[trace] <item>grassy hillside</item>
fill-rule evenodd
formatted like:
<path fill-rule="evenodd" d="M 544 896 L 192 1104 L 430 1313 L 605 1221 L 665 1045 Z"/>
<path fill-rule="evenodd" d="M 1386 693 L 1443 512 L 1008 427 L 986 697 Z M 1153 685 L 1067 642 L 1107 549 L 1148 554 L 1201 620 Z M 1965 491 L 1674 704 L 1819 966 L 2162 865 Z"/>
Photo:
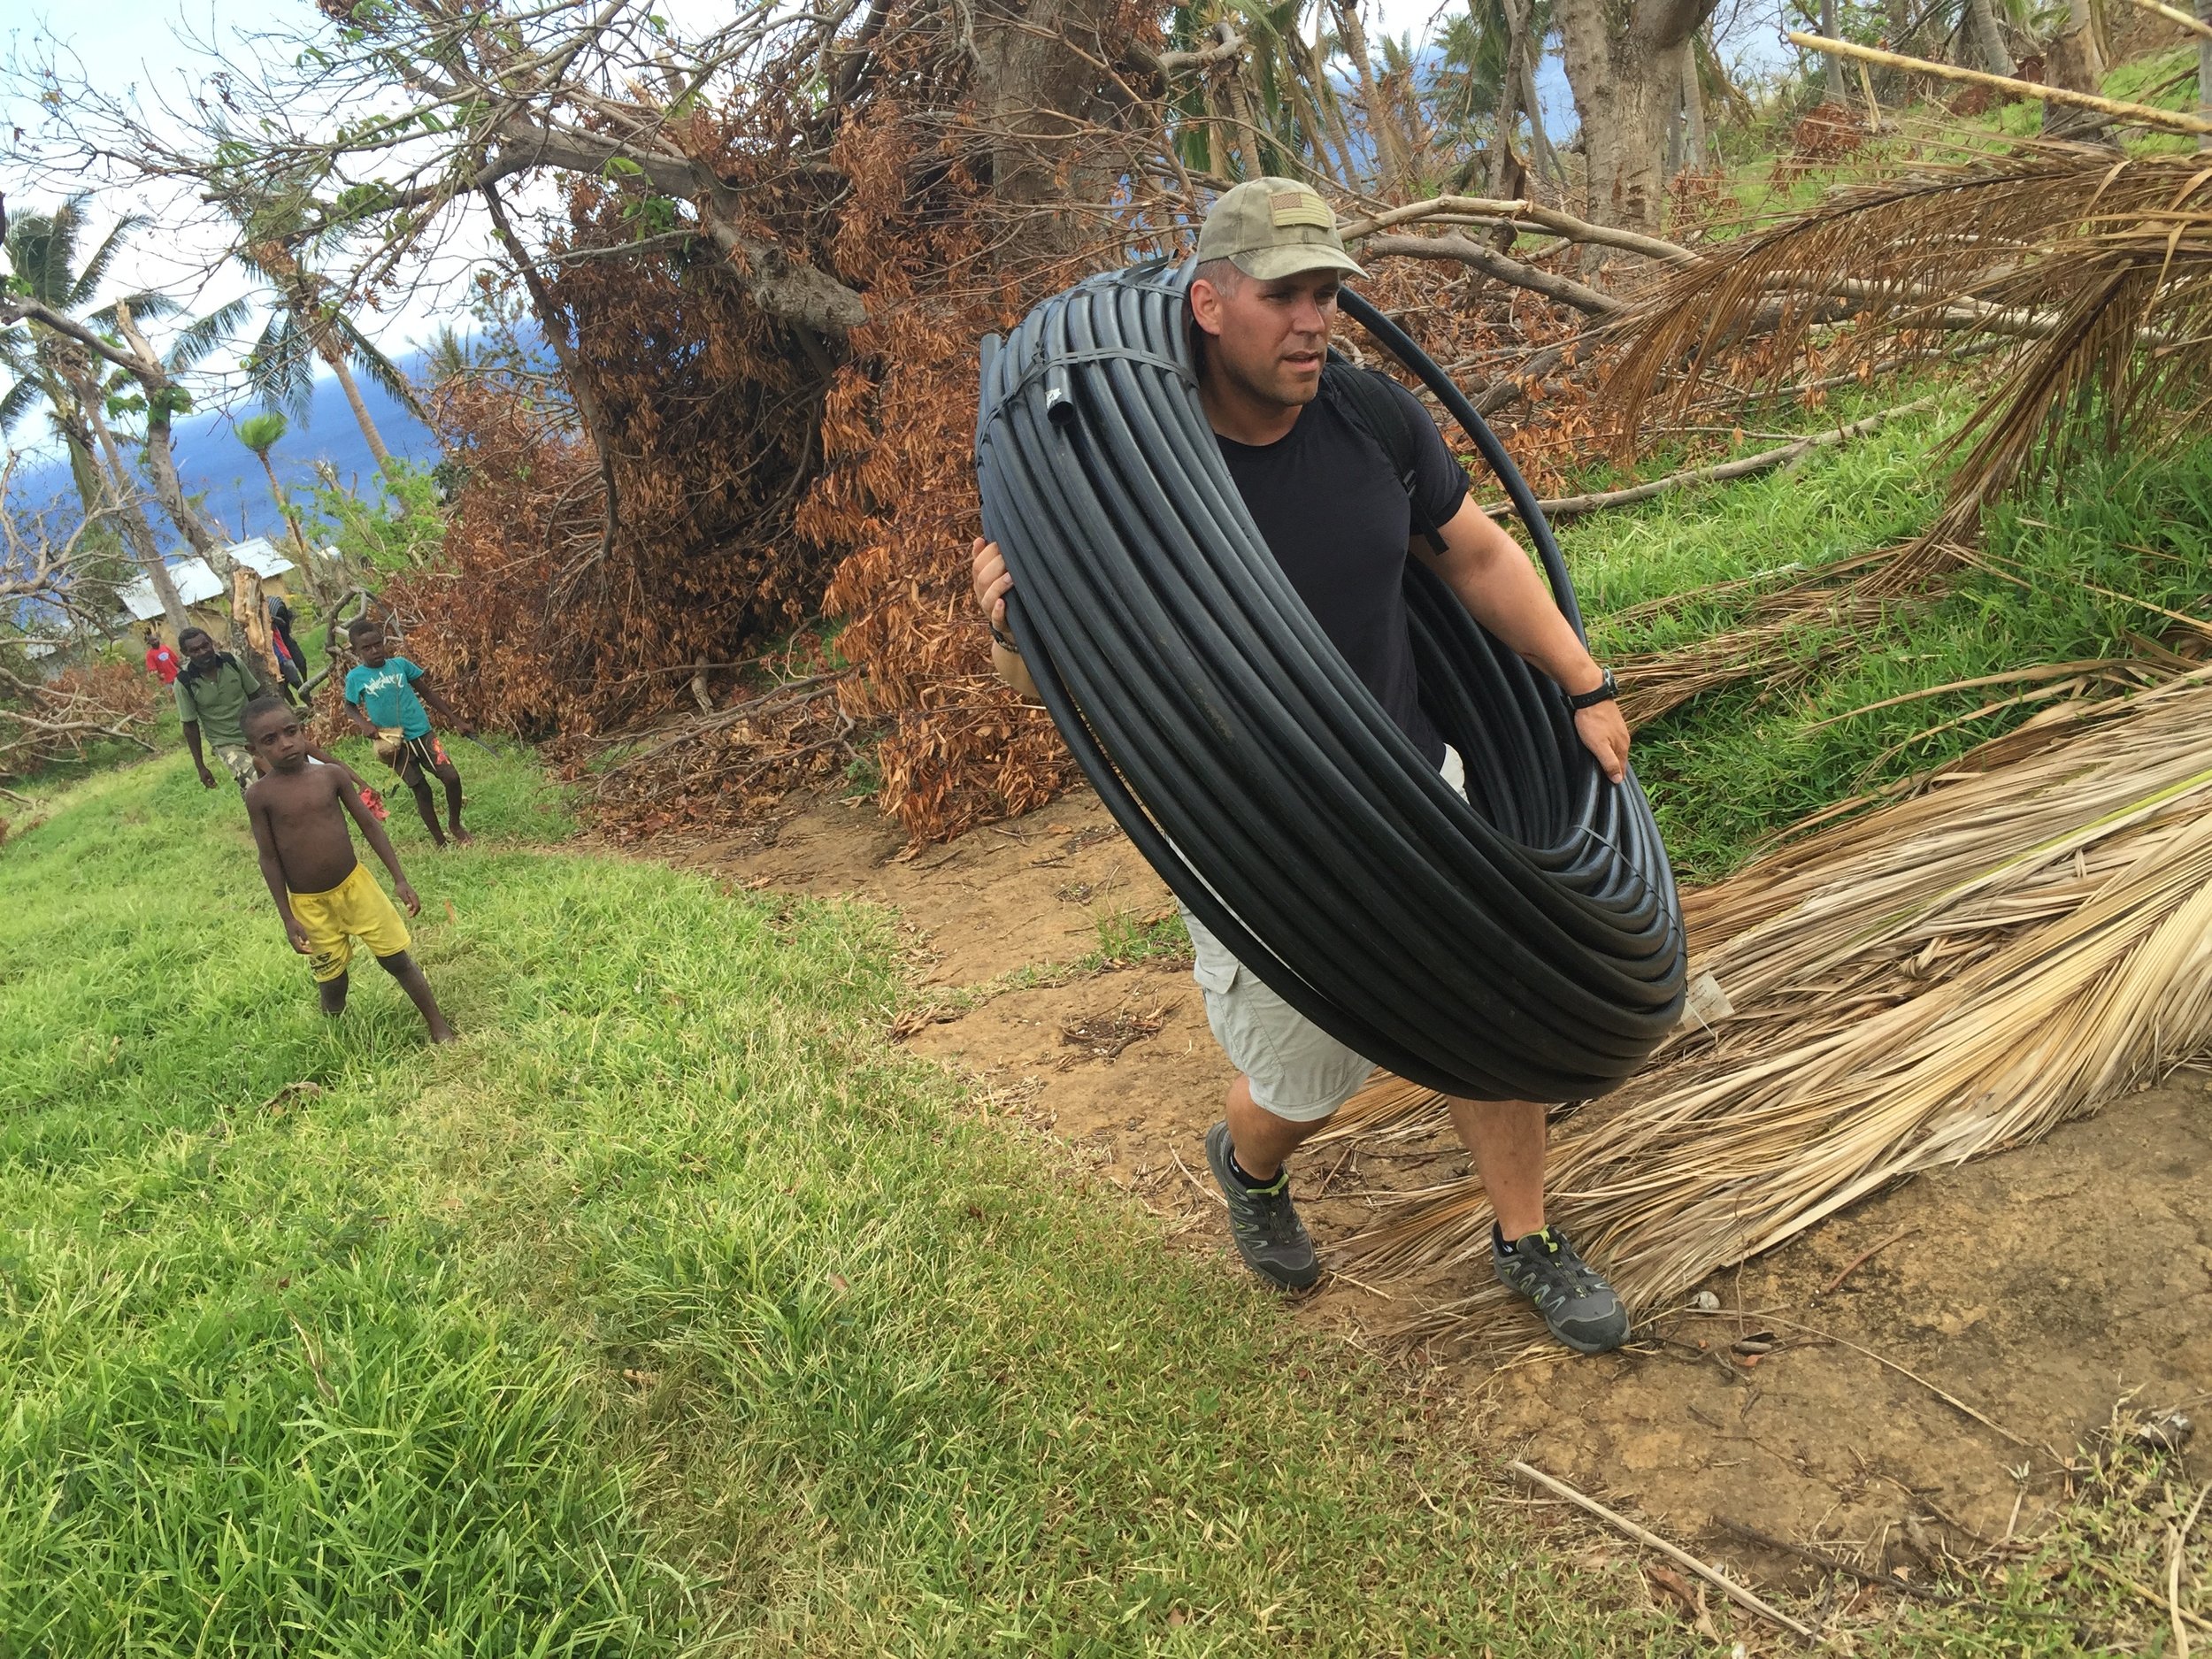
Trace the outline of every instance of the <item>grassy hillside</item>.
<path fill-rule="evenodd" d="M 19 1653 L 655 1653 L 709 1640 L 820 1652 L 1372 1652 L 1377 1630 L 1418 1648 L 1551 1655 L 1660 1652 L 1663 1626 L 1592 1580 L 1571 1599 L 1560 1571 L 1371 1363 L 1293 1335 L 1264 1299 L 1216 1266 L 1166 1254 L 1151 1223 L 961 1108 L 951 1080 L 879 1041 L 898 987 L 886 918 L 852 908 L 722 895 L 703 880 L 546 845 L 562 821 L 521 770 L 472 766 L 485 846 L 439 860 L 403 825 L 402 852 L 426 901 L 417 949 L 464 1040 L 431 1052 L 403 997 L 370 967 L 342 1022 L 326 1024 L 260 891 L 234 796 L 201 791 L 175 757 L 90 780 L 0 854 L 0 1071 L 3 1361 L 13 1397 L 0 1443 L 0 1627 Z"/>

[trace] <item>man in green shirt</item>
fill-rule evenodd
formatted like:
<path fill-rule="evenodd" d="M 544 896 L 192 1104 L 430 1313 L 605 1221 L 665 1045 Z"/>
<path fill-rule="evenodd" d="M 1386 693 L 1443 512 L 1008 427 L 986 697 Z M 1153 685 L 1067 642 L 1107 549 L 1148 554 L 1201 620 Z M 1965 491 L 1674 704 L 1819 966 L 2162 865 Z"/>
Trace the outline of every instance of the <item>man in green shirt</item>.
<path fill-rule="evenodd" d="M 217 781 L 204 755 L 204 742 L 213 749 L 242 792 L 258 775 L 241 724 L 245 704 L 265 691 L 265 683 L 248 659 L 219 651 L 213 638 L 203 628 L 187 627 L 177 641 L 188 660 L 176 680 L 174 689 L 185 741 L 203 786 L 213 789 Z"/>

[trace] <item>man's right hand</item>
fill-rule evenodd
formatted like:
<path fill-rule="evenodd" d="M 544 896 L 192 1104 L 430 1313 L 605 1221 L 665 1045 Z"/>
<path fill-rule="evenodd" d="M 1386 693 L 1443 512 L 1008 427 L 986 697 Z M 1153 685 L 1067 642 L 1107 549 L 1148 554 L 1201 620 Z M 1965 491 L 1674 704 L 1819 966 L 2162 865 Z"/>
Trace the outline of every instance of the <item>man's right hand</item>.
<path fill-rule="evenodd" d="M 312 955 L 312 946 L 309 934 L 303 923 L 294 914 L 284 918 L 286 933 L 292 948 L 300 955 Z"/>
<path fill-rule="evenodd" d="M 217 781 L 211 770 L 202 762 L 197 767 L 197 774 L 199 780 L 205 788 L 212 789 L 217 787 Z"/>
<path fill-rule="evenodd" d="M 993 627 L 1004 630 L 1006 616 L 1005 598 L 1014 583 L 998 545 L 978 537 L 973 543 L 972 571 L 974 598 Z"/>

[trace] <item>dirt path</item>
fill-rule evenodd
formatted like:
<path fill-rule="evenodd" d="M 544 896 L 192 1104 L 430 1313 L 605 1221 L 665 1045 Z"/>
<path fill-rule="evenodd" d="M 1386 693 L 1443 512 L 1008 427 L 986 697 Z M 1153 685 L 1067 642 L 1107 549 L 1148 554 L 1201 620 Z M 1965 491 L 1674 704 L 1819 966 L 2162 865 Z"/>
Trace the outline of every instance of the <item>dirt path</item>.
<path fill-rule="evenodd" d="M 1471 1456 L 1521 1455 L 1765 1577 L 1789 1579 L 1803 1567 L 1716 1528 L 1720 1521 L 1909 1567 L 1922 1554 L 2029 1529 L 2062 1489 L 2061 1462 L 2124 1400 L 2202 1417 L 2212 1379 L 2212 1075 L 2190 1069 L 2041 1142 L 1871 1198 L 1770 1256 L 1708 1283 L 1723 1312 L 1659 1318 L 1652 1339 L 1604 1359 L 1578 1360 L 1536 1342 L 1519 1353 L 1425 1353 L 1433 1384 L 1458 1399 Z M 766 833 L 672 853 L 740 886 L 868 896 L 903 917 L 925 996 L 902 1040 L 969 1075 L 991 1104 L 1060 1138 L 1107 1179 L 1179 1224 L 1171 1236 L 1234 1271 L 1199 1143 L 1233 1073 L 1212 1041 L 1187 963 L 1157 960 L 1071 973 L 1102 941 L 1171 909 L 1166 891 L 1088 791 L 902 863 L 899 841 L 869 809 L 822 802 Z M 1301 1201 L 1325 1250 L 1401 1194 L 1465 1172 L 1466 1157 L 1446 1135 L 1328 1149 L 1300 1168 Z M 1333 1278 L 1299 1307 L 1301 1320 L 1371 1340 L 1411 1308 L 1473 1289 L 1469 1269 L 1371 1288 Z M 1768 1334 L 1778 1346 L 1748 1365 L 1729 1353 L 1737 1339 Z M 1994 1429 L 1939 1398 L 1938 1388 L 1979 1412 Z"/>

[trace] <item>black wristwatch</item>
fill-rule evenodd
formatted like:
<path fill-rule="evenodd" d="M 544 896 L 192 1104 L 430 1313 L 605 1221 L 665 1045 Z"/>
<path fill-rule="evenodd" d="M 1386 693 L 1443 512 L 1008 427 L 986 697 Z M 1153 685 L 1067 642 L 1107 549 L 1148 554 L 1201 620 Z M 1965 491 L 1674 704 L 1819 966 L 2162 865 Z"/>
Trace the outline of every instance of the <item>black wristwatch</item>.
<path fill-rule="evenodd" d="M 1586 692 L 1567 694 L 1566 700 L 1571 710 L 1578 712 L 1602 702 L 1618 699 L 1619 692 L 1615 677 L 1609 669 L 1601 669 L 1601 680 L 1598 686 Z"/>

